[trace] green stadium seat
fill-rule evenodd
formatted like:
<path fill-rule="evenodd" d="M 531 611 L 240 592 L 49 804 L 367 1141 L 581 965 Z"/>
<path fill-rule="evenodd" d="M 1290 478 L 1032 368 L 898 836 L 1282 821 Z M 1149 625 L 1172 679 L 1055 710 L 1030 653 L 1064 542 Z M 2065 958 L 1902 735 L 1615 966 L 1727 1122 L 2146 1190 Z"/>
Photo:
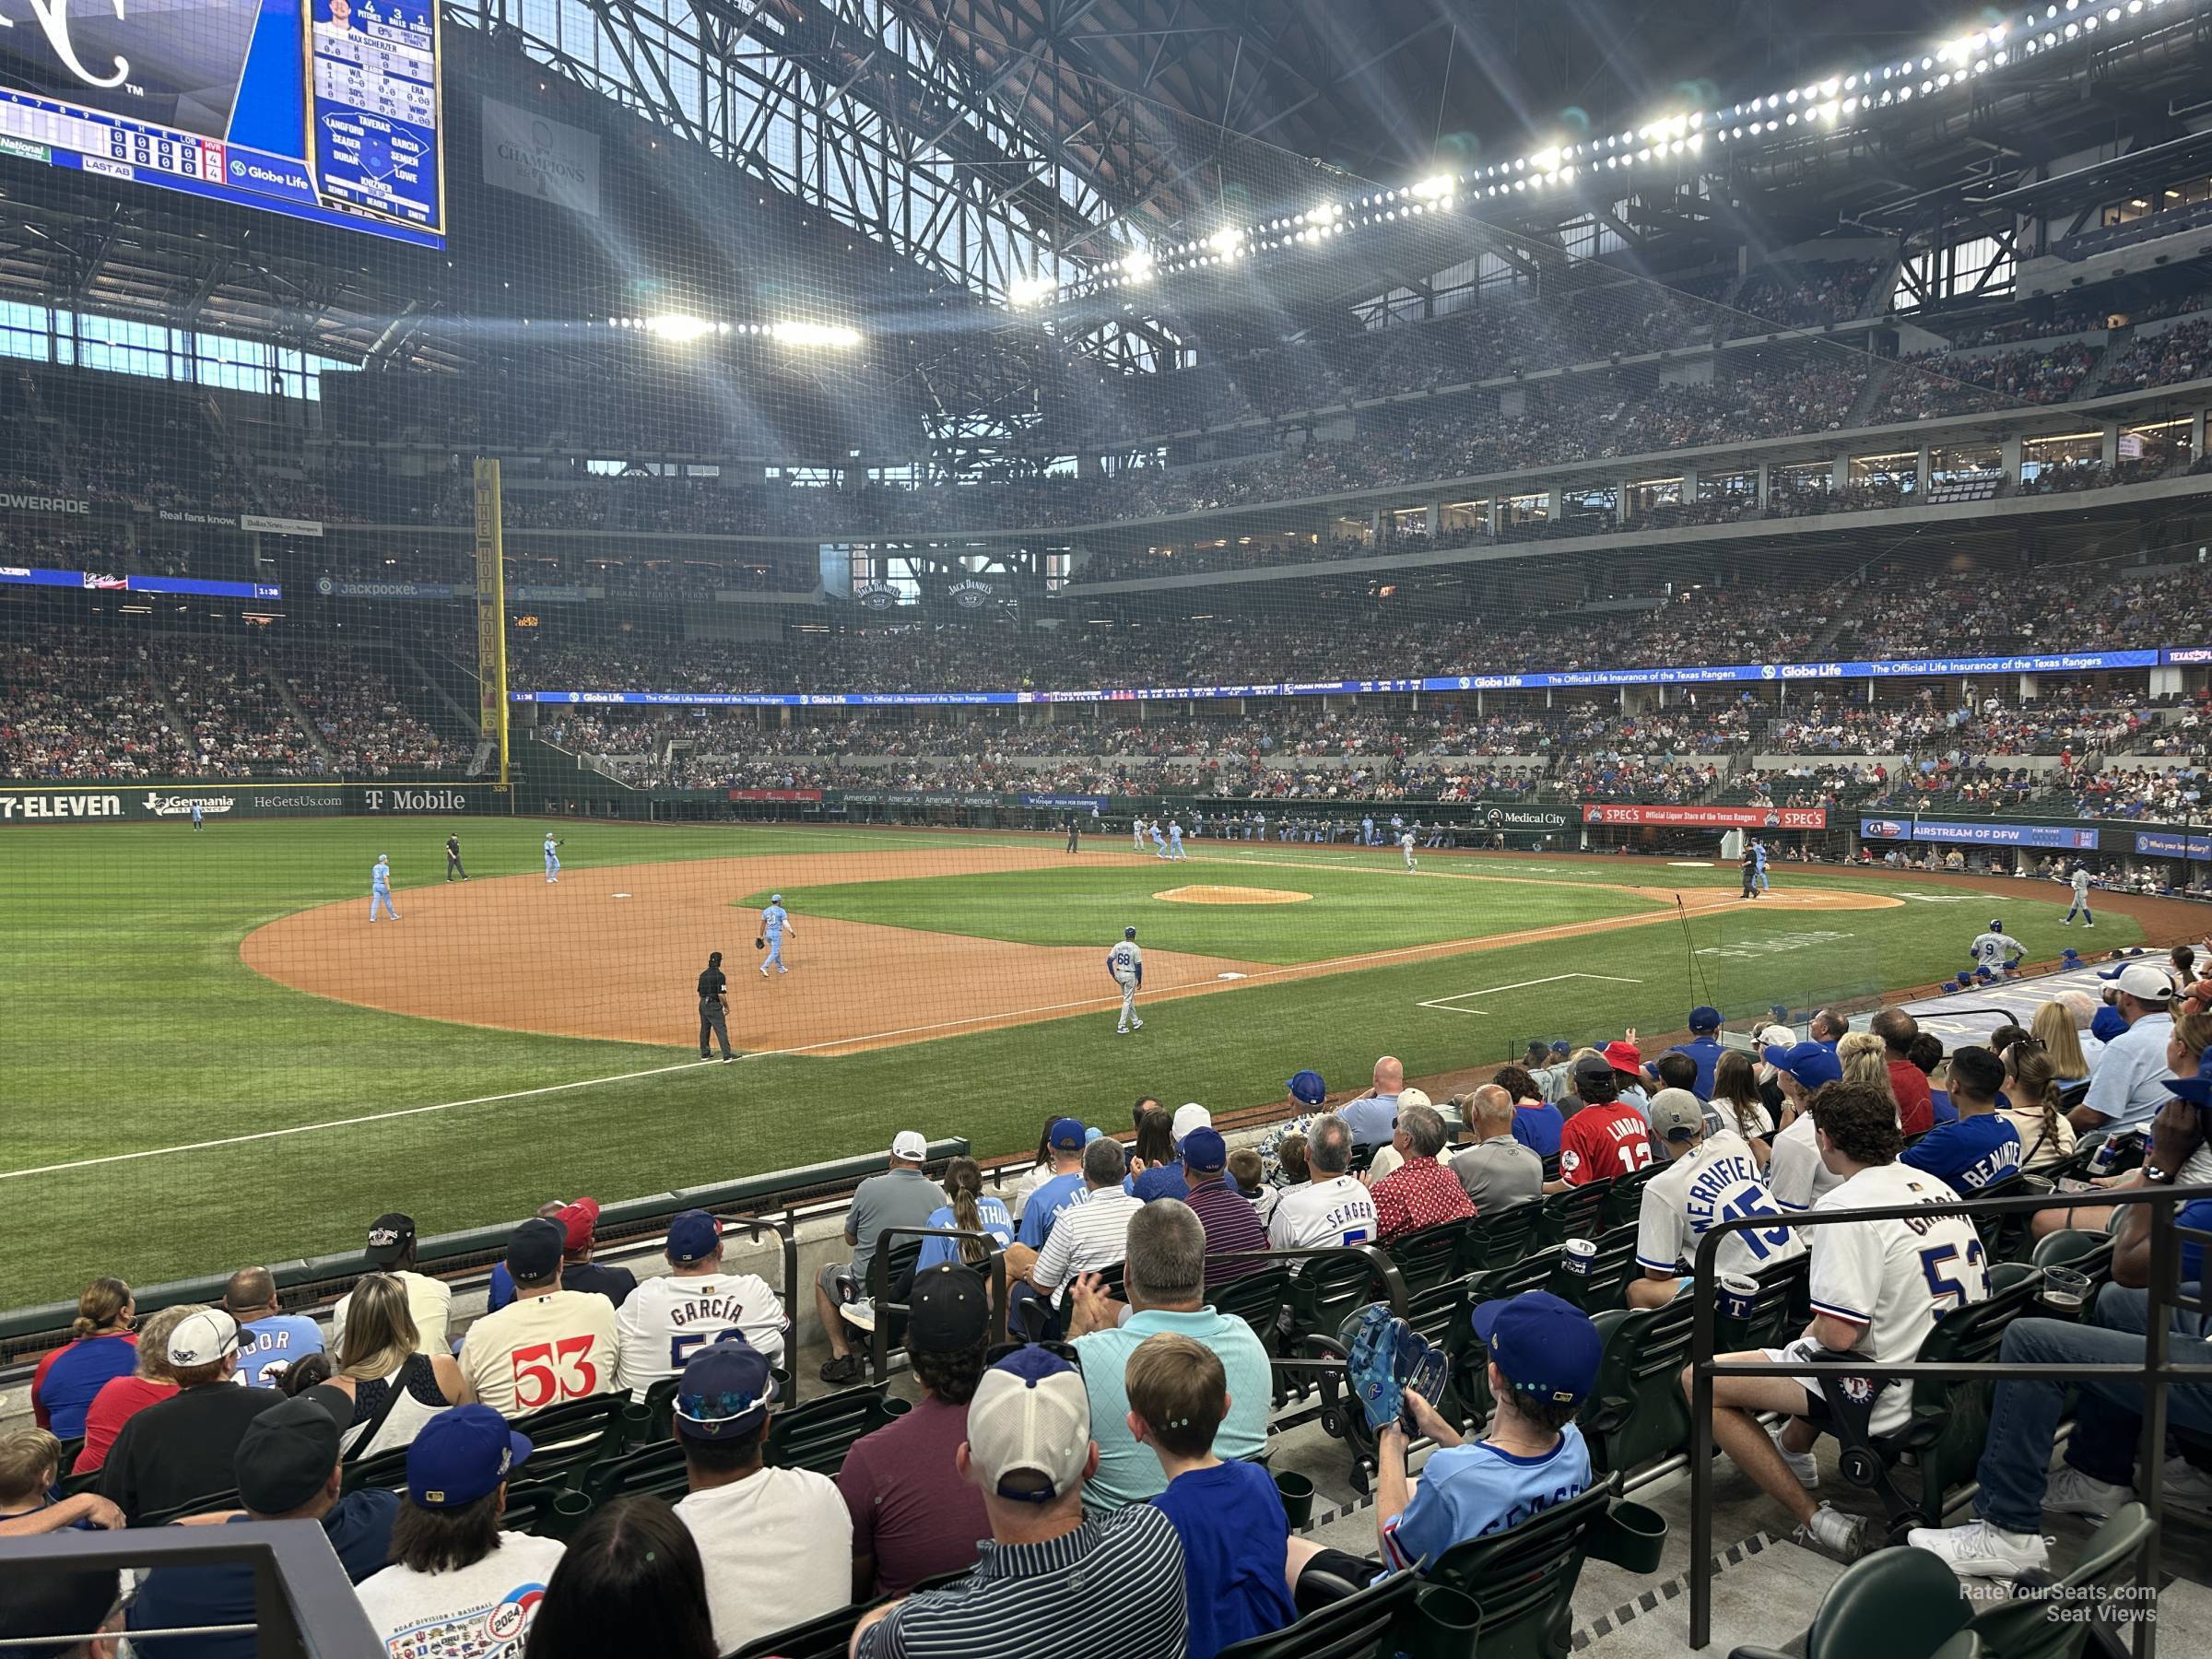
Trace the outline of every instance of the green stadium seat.
<path fill-rule="evenodd" d="M 1533 1241 L 1537 1247 L 1557 1245 L 1571 1238 L 1596 1239 L 1601 1230 L 1600 1219 L 1607 1196 L 1607 1182 L 1596 1182 L 1546 1195 L 1542 1201 L 1542 1216 Z"/>
<path fill-rule="evenodd" d="M 1485 1659 L 1558 1659 L 1571 1650 L 1571 1598 L 1585 1560 L 1595 1558 L 1633 1572 L 1649 1573 L 1657 1570 L 1666 1531 L 1665 1519 L 1648 1508 L 1618 1500 L 1618 1475 L 1508 1529 L 1458 1544 L 1426 1570 L 1430 1582 L 1458 1590 L 1475 1602 L 1480 1613 L 1476 1649 Z"/>
<path fill-rule="evenodd" d="M 147 1512 L 135 1518 L 132 1524 L 138 1527 L 162 1526 L 188 1517 L 242 1508 L 241 1498 L 234 1488 L 199 1496 L 159 1510 Z"/>
<path fill-rule="evenodd" d="M 2035 1267 L 2067 1266 L 2088 1277 L 2095 1287 L 2110 1282 L 2114 1244 L 2109 1234 L 2093 1234 L 2068 1228 L 2050 1234 L 2036 1241 L 2030 1259 Z"/>
<path fill-rule="evenodd" d="M 1803 1659 L 1977 1659 L 1983 1650 L 1974 1628 L 1973 1606 L 1948 1566 L 1930 1552 L 1896 1546 L 1876 1551 L 1851 1564 L 1827 1591 L 1806 1638 Z M 1729 1659 L 1794 1659 L 1794 1650 L 1739 1645 Z"/>
<path fill-rule="evenodd" d="M 1397 1268 L 1409 1294 L 1423 1290 L 1454 1277 L 1454 1265 L 1471 1222 L 1459 1218 L 1400 1235 L 1382 1247 Z"/>
<path fill-rule="evenodd" d="M 1738 1321 L 1716 1310 L 1716 1352 L 1735 1352 L 1778 1345 L 1802 1332 L 1810 1318 L 1809 1278 L 1810 1253 L 1802 1253 L 1765 1267 L 1754 1276 L 1759 1286 L 1749 1315 Z"/>
<path fill-rule="evenodd" d="M 1288 1299 L 1291 1277 L 1287 1268 L 1278 1263 L 1207 1290 L 1206 1300 L 1221 1315 L 1245 1320 L 1265 1345 L 1272 1345 L 1280 1325 L 1281 1313 Z"/>
<path fill-rule="evenodd" d="M 1418 1573 L 1393 1572 L 1343 1598 L 1310 1612 L 1281 1630 L 1247 1639 L 1218 1650 L 1217 1659 L 1373 1659 L 1385 1651 L 1395 1653 L 1413 1652 L 1406 1629 L 1424 1585 Z M 1384 1639 L 1395 1633 L 1400 1638 L 1384 1650 Z"/>
<path fill-rule="evenodd" d="M 1686 1294 L 1657 1309 L 1598 1316 L 1604 1344 L 1597 1381 L 1577 1417 L 1595 1469 L 1624 1474 L 1688 1450 L 1691 1425 L 1678 1378 L 1690 1355 L 1694 1328 L 1694 1300 Z"/>
<path fill-rule="evenodd" d="M 859 1620 L 877 1602 L 853 1604 L 749 1642 L 727 1655 L 725 1659 L 845 1659 L 853 1630 Z"/>
<path fill-rule="evenodd" d="M 1654 1164 L 1601 1184 L 1605 1194 L 1598 1225 L 1608 1230 L 1635 1224 L 1640 1216 L 1643 1188 L 1667 1167 L 1664 1162 Z"/>
<path fill-rule="evenodd" d="M 2098 1605 L 2100 1592 L 2116 1590 L 2134 1582 L 2134 1565 L 2157 1524 L 2140 1503 L 2129 1503 L 2106 1521 L 2088 1541 L 2075 1567 L 2050 1585 L 2017 1587 L 2012 1596 L 1990 1603 L 1974 1615 L 1972 1629 L 1987 1659 L 2078 1659 L 2096 1627 L 2082 1612 Z"/>
<path fill-rule="evenodd" d="M 888 1399 L 881 1383 L 843 1390 L 810 1400 L 771 1417 L 763 1461 L 776 1466 L 806 1469 L 834 1476 L 853 1441 L 887 1424 L 908 1408 L 908 1402 Z"/>
<path fill-rule="evenodd" d="M 510 1427 L 530 1438 L 534 1450 L 528 1467 L 533 1481 L 559 1480 L 624 1449 L 624 1411 L 630 1400 L 626 1391 L 563 1402 L 512 1419 Z"/>
<path fill-rule="evenodd" d="M 625 1496 L 653 1495 L 674 1501 L 688 1489 L 682 1447 L 673 1437 L 665 1442 L 613 1456 L 593 1464 L 576 1477 L 573 1488 L 594 1507 Z"/>
<path fill-rule="evenodd" d="M 1486 1422 L 1493 1406 L 1487 1381 L 1487 1348 L 1475 1335 L 1470 1318 L 1453 1319 L 1444 1345 L 1451 1365 L 1451 1389 L 1460 1414 L 1457 1421 Z M 1564 1251 L 1556 1246 L 1535 1252 L 1510 1265 L 1476 1275 L 1465 1282 L 1464 1301 L 1469 1312 L 1479 1302 L 1519 1295 L 1525 1290 L 1551 1288 L 1561 1269 Z"/>
<path fill-rule="evenodd" d="M 1626 1283 L 1640 1273 L 1635 1258 L 1638 1228 L 1633 1222 L 1617 1228 L 1596 1239 L 1597 1249 L 1586 1275 L 1561 1270 L 1555 1290 L 1591 1314 L 1624 1306 Z"/>
<path fill-rule="evenodd" d="M 1461 1274 L 1509 1266 L 1535 1247 L 1534 1239 L 1545 1211 L 1541 1198 L 1524 1198 L 1481 1213 L 1465 1227 L 1454 1269 Z"/>

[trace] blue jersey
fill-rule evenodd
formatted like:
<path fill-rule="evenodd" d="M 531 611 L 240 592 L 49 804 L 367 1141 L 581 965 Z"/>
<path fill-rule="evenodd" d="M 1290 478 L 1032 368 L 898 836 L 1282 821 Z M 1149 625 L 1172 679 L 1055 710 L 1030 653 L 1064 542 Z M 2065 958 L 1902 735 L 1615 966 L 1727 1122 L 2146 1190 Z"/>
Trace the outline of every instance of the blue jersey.
<path fill-rule="evenodd" d="M 1563 1115 L 1556 1105 L 1547 1102 L 1536 1106 L 1517 1105 L 1512 1118 L 1512 1134 L 1513 1138 L 1543 1158 L 1556 1157 L 1560 1151 L 1564 1124 Z"/>
<path fill-rule="evenodd" d="M 982 1196 L 976 1201 L 982 1230 L 990 1235 L 1001 1252 L 1015 1239 L 1015 1223 L 1004 1202 L 994 1197 Z M 916 1264 L 917 1274 L 941 1265 L 961 1263 L 960 1241 L 942 1238 L 926 1238 L 921 1241 L 921 1252 Z M 950 1205 L 934 1211 L 924 1225 L 931 1229 L 955 1230 L 959 1226 Z"/>
<path fill-rule="evenodd" d="M 1753 849 L 1755 868 L 1764 870 L 1768 862 L 1768 853 L 1762 843 L 1754 843 Z"/>
<path fill-rule="evenodd" d="M 544 841 L 543 850 L 544 854 L 548 860 L 556 856 L 557 845 L 555 839 L 548 835 Z"/>
<path fill-rule="evenodd" d="M 771 937 L 782 932 L 788 921 L 787 913 L 782 905 L 772 903 L 762 911 L 760 920 L 762 934 Z"/>
<path fill-rule="evenodd" d="M 1696 1038 L 1665 1052 L 1683 1053 L 1692 1058 L 1698 1064 L 1698 1077 L 1693 1088 L 1700 1100 L 1709 1100 L 1712 1092 L 1714 1072 L 1720 1058 L 1727 1051 L 1716 1037 L 1704 1036 Z"/>
<path fill-rule="evenodd" d="M 1185 1471 L 1149 1501 L 1166 1514 L 1182 1542 L 1190 1630 L 1188 1652 L 1192 1659 L 1210 1659 L 1225 1645 L 1288 1627 L 1298 1616 L 1282 1567 L 1288 1534 L 1288 1518 L 1268 1471 L 1251 1463 L 1226 1461 L 1212 1468 Z"/>
<path fill-rule="evenodd" d="M 372 890 L 389 891 L 389 871 L 388 865 L 381 859 L 372 868 L 371 877 Z"/>
<path fill-rule="evenodd" d="M 1080 1170 L 1051 1177 L 1035 1189 L 1023 1210 L 1016 1238 L 1034 1249 L 1041 1249 L 1054 1221 L 1063 1211 L 1084 1199 L 1088 1192 Z"/>
<path fill-rule="evenodd" d="M 1899 1162 L 1942 1179 L 1961 1195 L 1970 1196 L 2019 1171 L 2024 1152 L 2013 1123 L 1993 1112 L 1963 1117 L 1934 1129 L 1900 1155 Z"/>
<path fill-rule="evenodd" d="M 1384 1522 L 1383 1539 L 1393 1566 L 1406 1566 L 1424 1559 L 1432 1565 L 1456 1544 L 1497 1533 L 1583 1493 L 1592 1481 L 1588 1452 L 1579 1430 L 1570 1423 L 1551 1451 L 1539 1456 L 1519 1456 L 1479 1441 L 1434 1452 L 1425 1465 L 1412 1499 L 1402 1514 Z"/>
<path fill-rule="evenodd" d="M 324 1344 L 318 1323 L 308 1316 L 279 1314 L 245 1325 L 242 1332 L 250 1340 L 240 1349 L 238 1375 L 248 1387 L 276 1387 L 290 1366 L 306 1356 L 324 1351 Z"/>

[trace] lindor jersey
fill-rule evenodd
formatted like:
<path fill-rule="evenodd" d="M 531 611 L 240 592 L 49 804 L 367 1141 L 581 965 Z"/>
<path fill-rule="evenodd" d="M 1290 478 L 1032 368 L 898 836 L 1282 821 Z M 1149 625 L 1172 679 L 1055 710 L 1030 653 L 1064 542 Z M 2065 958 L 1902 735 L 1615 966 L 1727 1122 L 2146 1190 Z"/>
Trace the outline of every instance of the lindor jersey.
<path fill-rule="evenodd" d="M 1674 1160 L 1646 1184 L 1641 1194 L 1636 1254 L 1640 1265 L 1653 1272 L 1674 1274 L 1694 1262 L 1699 1242 L 1713 1224 L 1753 1217 L 1779 1217 L 1781 1208 L 1768 1188 L 1749 1145 L 1733 1130 L 1711 1134 L 1700 1146 Z M 1802 1254 L 1806 1248 L 1797 1229 L 1779 1225 L 1749 1228 L 1726 1235 L 1716 1249 L 1716 1268 L 1720 1273 L 1755 1276 L 1770 1265 Z"/>
<path fill-rule="evenodd" d="M 775 1291 L 759 1277 L 741 1272 L 692 1277 L 659 1276 L 642 1280 L 618 1311 L 617 1324 L 623 1381 L 631 1386 L 634 1398 L 642 1400 L 653 1382 L 681 1373 L 690 1358 L 707 1344 L 739 1335 L 774 1364 L 780 1366 L 783 1355 L 785 1312 Z"/>
<path fill-rule="evenodd" d="M 1813 1310 L 1863 1328 L 1853 1351 L 1878 1364 L 1911 1360 L 1939 1317 L 1959 1307 L 1987 1299 L 1988 1288 L 1983 1246 L 1971 1221 L 1958 1215 L 1931 1215 L 1924 1218 L 1872 1219 L 1811 1229 L 1810 1300 Z M 1939 1178 L 1894 1163 L 1860 1170 L 1813 1205 L 1813 1214 L 1955 1203 L 1959 1195 Z M 1911 1384 L 1891 1382 L 1874 1415 L 1875 1432 L 1888 1432 L 1909 1414 Z"/>

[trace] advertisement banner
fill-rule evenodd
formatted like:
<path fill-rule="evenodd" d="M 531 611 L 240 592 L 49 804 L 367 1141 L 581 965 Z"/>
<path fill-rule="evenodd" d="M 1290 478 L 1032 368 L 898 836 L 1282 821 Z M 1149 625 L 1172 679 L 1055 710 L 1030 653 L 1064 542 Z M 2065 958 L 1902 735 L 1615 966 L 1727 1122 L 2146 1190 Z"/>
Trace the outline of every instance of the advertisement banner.
<path fill-rule="evenodd" d="M 88 499 L 14 491 L 0 491 L 0 512 L 88 516 L 91 511 L 91 503 Z"/>
<path fill-rule="evenodd" d="M 324 535 L 324 527 L 321 522 L 284 517 L 241 513 L 239 520 L 239 528 L 248 532 L 320 538 Z"/>
<path fill-rule="evenodd" d="M 462 813 L 492 803 L 491 793 L 482 785 L 473 789 L 451 786 L 404 786 L 382 785 L 359 788 L 359 811 L 373 815 L 394 815 Z"/>
<path fill-rule="evenodd" d="M 317 580 L 316 590 L 321 596 L 334 597 L 401 600 L 449 600 L 454 598 L 459 591 L 454 584 L 407 581 L 363 581 L 335 579 L 324 575 Z"/>
<path fill-rule="evenodd" d="M 219 514 L 194 509 L 177 510 L 163 508 L 157 511 L 158 522 L 230 528 L 238 527 L 239 521 L 234 515 Z"/>
<path fill-rule="evenodd" d="M 2100 830 L 2083 826 L 2032 825 L 1992 821 L 1966 822 L 1866 818 L 1860 819 L 1860 835 L 1868 840 L 1957 844 L 2015 846 L 2049 849 L 2096 850 L 2100 847 Z"/>
<path fill-rule="evenodd" d="M 2212 862 L 2212 837 L 2143 831 L 2134 834 L 2134 850 L 2137 854 L 2183 858 L 2196 862 Z"/>
<path fill-rule="evenodd" d="M 818 802 L 822 797 L 822 791 L 810 789 L 751 788 L 733 788 L 727 790 L 727 799 L 734 802 Z"/>
<path fill-rule="evenodd" d="M 1584 825 L 1736 828 L 1804 830 L 1827 829 L 1826 808 L 1792 808 L 1584 803 L 1581 809 Z"/>
<path fill-rule="evenodd" d="M 100 572 L 7 566 L 0 566 L 0 583 L 67 588 L 102 592 L 122 592 L 177 595 L 276 599 L 282 595 L 278 583 L 246 582 L 176 577 L 125 575 Z"/>
<path fill-rule="evenodd" d="M 531 196 L 573 212 L 595 218 L 600 216 L 600 147 L 598 135 L 488 97 L 482 99 L 482 175 L 485 182 L 500 189 Z"/>
<path fill-rule="evenodd" d="M 846 806 L 934 805 L 978 808 L 997 807 L 1008 804 L 1008 797 L 994 793 L 958 793 L 912 790 L 872 792 L 840 792 L 835 798 Z"/>
<path fill-rule="evenodd" d="M 46 825 L 101 821 L 188 821 L 196 804 L 204 820 L 233 818 L 335 816 L 345 808 L 345 787 L 340 782 L 263 783 L 237 782 L 215 786 L 157 784 L 88 784 L 71 788 L 11 788 L 0 791 L 0 825 Z"/>
<path fill-rule="evenodd" d="M 1088 794 L 1025 794 L 1019 795 L 1022 806 L 1055 810 L 1102 812 L 1111 805 L 1111 797 Z"/>
<path fill-rule="evenodd" d="M 1569 827 L 1570 818 L 1565 809 L 1555 807 L 1533 807 L 1477 803 L 1471 821 L 1488 830 L 1552 831 L 1562 830 Z"/>

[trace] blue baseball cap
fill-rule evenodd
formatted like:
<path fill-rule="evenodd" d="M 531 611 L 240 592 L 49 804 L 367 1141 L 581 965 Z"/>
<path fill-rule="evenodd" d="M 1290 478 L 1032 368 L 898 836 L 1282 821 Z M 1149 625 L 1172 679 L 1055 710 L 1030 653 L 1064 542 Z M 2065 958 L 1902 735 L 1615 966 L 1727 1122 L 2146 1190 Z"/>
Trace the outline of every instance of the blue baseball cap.
<path fill-rule="evenodd" d="M 1054 1120 L 1049 1129 L 1048 1141 L 1051 1147 L 1057 1150 L 1081 1150 L 1087 1143 L 1086 1126 L 1079 1121 L 1069 1117 L 1062 1117 Z"/>
<path fill-rule="evenodd" d="M 739 1337 L 709 1344 L 691 1358 L 683 1371 L 675 1400 L 675 1419 L 679 1433 L 688 1438 L 710 1441 L 735 1439 L 753 1430 L 764 1418 L 778 1390 L 767 1357 Z"/>
<path fill-rule="evenodd" d="M 1174 1165 L 1164 1164 L 1147 1169 L 1135 1177 L 1132 1184 L 1132 1192 L 1140 1203 L 1149 1203 L 1163 1197 L 1180 1198 L 1187 1195 L 1187 1185 L 1180 1169 Z"/>
<path fill-rule="evenodd" d="M 1553 1040 L 1549 1045 L 1549 1052 L 1556 1054 L 1567 1054 L 1572 1053 L 1572 1045 L 1566 1040 Z"/>
<path fill-rule="evenodd" d="M 2130 1028 L 2116 1007 L 2108 1005 L 2099 1008 L 2092 1020 L 2089 1033 L 2100 1041 L 2110 1042 L 2125 1034 Z"/>
<path fill-rule="evenodd" d="M 1785 1048 L 1778 1044 L 1765 1048 L 1762 1056 L 1767 1064 L 1789 1075 L 1802 1086 L 1809 1089 L 1841 1079 L 1841 1067 L 1835 1050 L 1829 1045 L 1808 1041 Z"/>
<path fill-rule="evenodd" d="M 1325 1100 L 1326 1088 L 1324 1081 L 1317 1072 L 1308 1069 L 1299 1071 L 1288 1081 L 1286 1086 L 1291 1096 L 1303 1104 L 1317 1105 Z"/>
<path fill-rule="evenodd" d="M 1690 1011 L 1688 1021 L 1688 1029 L 1693 1032 L 1708 1032 L 1717 1030 L 1723 1023 L 1723 1018 L 1718 1008 L 1702 1005 Z"/>
<path fill-rule="evenodd" d="M 1209 1125 L 1193 1130 L 1183 1140 L 1181 1147 L 1182 1161 L 1189 1169 L 1206 1171 L 1218 1171 L 1226 1166 L 1226 1146 L 1223 1136 Z"/>
<path fill-rule="evenodd" d="M 525 1464 L 535 1447 L 527 1437 L 510 1429 L 505 1419 L 489 1406 L 471 1404 L 442 1410 L 424 1423 L 407 1448 L 406 1459 L 408 1495 L 412 1502 L 428 1510 L 462 1509 L 488 1495 Z"/>
<path fill-rule="evenodd" d="M 1484 1301 L 1472 1312 L 1474 1332 L 1488 1349 L 1488 1356 L 1518 1394 L 1546 1404 L 1569 1404 L 1583 1399 L 1594 1385 L 1604 1345 L 1591 1319 L 1577 1307 L 1546 1291 L 1529 1291 L 1513 1298 Z"/>
<path fill-rule="evenodd" d="M 691 1209 L 680 1214 L 670 1222 L 666 1239 L 665 1253 L 671 1262 L 678 1265 L 689 1265 L 707 1259 L 720 1245 L 722 1234 L 719 1220 L 704 1209 Z"/>

